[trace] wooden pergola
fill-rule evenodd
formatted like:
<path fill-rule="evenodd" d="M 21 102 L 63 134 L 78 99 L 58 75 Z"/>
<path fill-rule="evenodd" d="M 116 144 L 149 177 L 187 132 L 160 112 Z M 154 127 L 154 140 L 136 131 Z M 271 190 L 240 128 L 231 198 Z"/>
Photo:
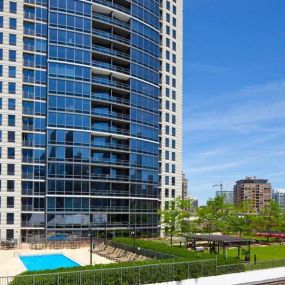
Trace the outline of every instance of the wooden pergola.
<path fill-rule="evenodd" d="M 230 247 L 237 247 L 238 249 L 238 258 L 240 258 L 240 248 L 243 246 L 248 246 L 248 256 L 246 259 L 250 260 L 250 252 L 252 240 L 250 239 L 235 237 L 225 235 L 197 234 L 186 235 L 186 243 L 191 242 L 192 248 L 193 250 L 197 250 L 196 249 L 197 242 L 202 242 L 200 241 L 207 242 L 208 244 L 210 249 L 210 253 L 220 253 L 220 248 L 224 249 L 223 250 L 223 254 L 227 259 L 227 249 Z"/>

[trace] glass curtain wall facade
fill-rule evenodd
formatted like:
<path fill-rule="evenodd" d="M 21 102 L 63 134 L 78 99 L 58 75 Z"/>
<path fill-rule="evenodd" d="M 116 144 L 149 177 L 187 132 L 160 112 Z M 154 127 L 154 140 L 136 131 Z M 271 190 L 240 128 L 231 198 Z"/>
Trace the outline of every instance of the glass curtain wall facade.
<path fill-rule="evenodd" d="M 8 144 L 8 148 L 0 147 L 0 208 L 0 238 L 29 240 L 40 237 L 59 235 L 87 236 L 91 227 L 99 236 L 130 235 L 132 231 L 137 236 L 158 236 L 160 231 L 158 213 L 161 206 L 161 193 L 164 189 L 163 155 L 165 113 L 164 100 L 166 94 L 163 54 L 168 46 L 164 47 L 165 11 L 169 0 L 20 0 L 16 1 L 0 0 L 0 91 L 3 95 L 0 101 L 0 141 Z M 172 111 L 172 124 L 180 124 L 180 120 L 175 119 L 175 111 L 182 113 L 179 103 Z M 172 166 L 172 176 L 180 176 L 179 167 Z M 172 141 L 172 148 L 180 148 L 180 141 Z M 179 136 L 179 129 L 171 135 Z"/>
<path fill-rule="evenodd" d="M 23 104 L 23 139 L 22 190 L 22 237 L 26 239 L 37 234 L 50 236 L 56 234 L 87 236 L 90 226 L 98 232 L 105 232 L 109 235 L 129 235 L 130 229 L 138 236 L 157 236 L 159 197 L 158 188 L 159 124 L 160 66 L 160 1 L 129 1 L 125 0 L 111 1 L 49 0 L 51 1 L 25 0 L 24 5 L 24 42 L 28 50 L 24 54 L 23 85 L 24 98 L 28 97 Z"/>

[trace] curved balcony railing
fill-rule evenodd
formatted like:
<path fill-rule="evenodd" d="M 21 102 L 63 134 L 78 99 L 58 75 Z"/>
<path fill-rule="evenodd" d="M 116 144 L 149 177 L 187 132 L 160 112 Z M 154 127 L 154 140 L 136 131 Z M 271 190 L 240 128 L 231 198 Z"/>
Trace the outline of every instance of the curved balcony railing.
<path fill-rule="evenodd" d="M 120 5 L 107 0 L 96 0 L 92 2 L 96 4 L 101 4 L 108 7 L 113 8 L 117 10 L 121 11 L 125 13 L 130 14 L 130 9 Z"/>
<path fill-rule="evenodd" d="M 130 191 L 122 191 L 118 189 L 116 190 L 92 190 L 92 195 L 97 196 L 126 196 L 128 197 L 130 193 L 128 192 Z"/>
<path fill-rule="evenodd" d="M 94 35 L 107 39 L 109 39 L 117 41 L 121 43 L 124 43 L 128 45 L 130 44 L 130 39 L 108 32 L 97 29 L 93 29 L 93 35 Z"/>
<path fill-rule="evenodd" d="M 33 76 L 27 76 L 23 75 L 23 82 L 30 83 L 34 83 L 35 79 L 35 77 Z"/>
<path fill-rule="evenodd" d="M 22 129 L 25 130 L 29 131 L 33 131 L 34 127 L 34 125 L 26 124 L 22 124 Z"/>
<path fill-rule="evenodd" d="M 22 64 L 26 67 L 35 67 L 35 62 L 31 60 L 24 60 L 24 64 Z"/>
<path fill-rule="evenodd" d="M 112 49 L 104 47 L 97 45 L 93 45 L 93 51 L 95 51 L 103 54 L 107 54 L 122 58 L 130 60 L 128 59 L 130 59 L 130 55 L 126 53 L 122 52 Z"/>
<path fill-rule="evenodd" d="M 109 17 L 109 16 L 97 13 L 94 13 L 93 15 L 93 19 L 95 20 L 99 20 L 97 21 L 107 23 L 109 24 L 118 26 L 123 28 L 127 30 L 131 29 L 130 28 L 130 24 L 119 20 L 114 18 Z"/>
<path fill-rule="evenodd" d="M 129 84 L 116 81 L 108 79 L 97 78 L 95 77 L 96 78 L 92 78 L 92 82 L 96 84 L 104 85 L 114 87 L 121 89 L 125 89 L 125 90 L 129 91 L 130 87 L 130 85 Z"/>
<path fill-rule="evenodd" d="M 125 129 L 112 127 L 107 128 L 101 127 L 99 127 L 93 126 L 92 129 L 94 131 L 110 133 L 125 135 L 129 135 L 129 131 Z"/>
<path fill-rule="evenodd" d="M 38 208 L 36 208 L 32 205 L 22 205 L 21 207 L 22 211 L 45 211 L 45 208 L 36 207 Z"/>
<path fill-rule="evenodd" d="M 34 51 L 35 47 L 35 45 L 31 44 L 29 44 L 25 43 L 24 46 L 24 50 L 29 51 Z"/>
<path fill-rule="evenodd" d="M 35 13 L 29 12 L 31 11 L 24 11 L 24 19 L 28 19 L 33 20 L 35 19 Z"/>
<path fill-rule="evenodd" d="M 94 111 L 91 113 L 95 116 L 105 117 L 110 118 L 114 118 L 124 120 L 130 120 L 130 116 L 128 115 L 118 113 L 109 111 L 110 112 L 102 111 Z"/>
<path fill-rule="evenodd" d="M 127 68 L 121 67 L 113 64 L 107 63 L 100 61 L 93 60 L 92 63 L 94 67 L 97 67 L 111 70 L 127 74 L 129 75 L 130 74 L 130 70 Z"/>
<path fill-rule="evenodd" d="M 28 28 L 24 27 L 24 35 L 30 35 L 34 36 L 36 32 L 36 30 L 32 28 Z"/>
<path fill-rule="evenodd" d="M 36 4 L 36 0 L 24 0 L 24 3 L 35 4 Z M 47 6 L 47 2 L 46 4 L 43 0 L 41 4 L 43 6 Z"/>
<path fill-rule="evenodd" d="M 126 99 L 124 99 L 117 97 L 104 94 L 98 93 L 92 93 L 92 98 L 97 99 L 95 100 L 99 100 L 111 102 L 122 104 L 129 105 L 130 103 L 130 101 Z"/>
<path fill-rule="evenodd" d="M 22 162 L 27 163 L 43 163 L 41 164 L 45 163 L 45 159 L 38 159 L 28 156 L 23 156 L 22 158 Z"/>
<path fill-rule="evenodd" d="M 105 180 L 115 180 L 115 181 L 119 180 L 123 181 L 127 181 L 129 180 L 129 176 L 127 175 L 117 175 L 105 174 L 101 174 L 91 173 L 91 177 L 92 179 Z"/>
<path fill-rule="evenodd" d="M 40 223 L 42 222 L 30 222 L 22 221 L 21 224 L 22 227 L 30 227 L 35 228 L 33 227 L 37 228 L 41 228 L 45 227 L 45 223 L 44 222 Z"/>
<path fill-rule="evenodd" d="M 91 163 L 96 164 L 109 164 L 114 165 L 129 166 L 129 161 L 127 160 L 111 159 L 93 159 L 92 158 Z"/>
<path fill-rule="evenodd" d="M 35 175 L 32 173 L 23 173 L 22 171 L 22 179 L 44 179 L 47 177 L 44 175 Z"/>
<path fill-rule="evenodd" d="M 103 145 L 101 144 L 97 144 L 93 142 L 91 146 L 91 147 L 99 149 L 116 149 L 125 150 L 129 150 L 129 146 L 128 145 L 120 144 L 111 143 L 107 143 Z"/>

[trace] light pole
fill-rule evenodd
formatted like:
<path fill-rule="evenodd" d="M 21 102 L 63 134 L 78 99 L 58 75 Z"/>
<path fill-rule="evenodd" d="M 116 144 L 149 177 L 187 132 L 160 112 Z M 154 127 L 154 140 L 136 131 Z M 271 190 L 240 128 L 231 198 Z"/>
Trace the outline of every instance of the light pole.
<path fill-rule="evenodd" d="M 132 230 L 130 234 L 133 239 L 133 246 L 135 249 L 135 230 L 133 230 L 133 232 Z"/>
<path fill-rule="evenodd" d="M 93 261 L 92 258 L 92 236 L 91 227 L 91 223 L 89 223 L 89 231 L 90 245 L 90 265 L 92 266 Z"/>

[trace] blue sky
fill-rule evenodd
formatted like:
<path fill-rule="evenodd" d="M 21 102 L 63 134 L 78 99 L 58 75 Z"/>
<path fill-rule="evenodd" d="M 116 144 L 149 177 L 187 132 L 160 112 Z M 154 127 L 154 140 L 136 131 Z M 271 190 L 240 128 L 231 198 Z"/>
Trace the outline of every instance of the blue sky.
<path fill-rule="evenodd" d="M 231 190 L 236 180 L 249 176 L 255 176 L 269 179 L 274 188 L 285 188 L 285 20 L 284 16 L 285 6 L 285 0 L 184 0 L 184 152 L 183 159 L 184 168 L 189 180 L 189 192 L 202 203 L 206 201 L 208 197 L 214 196 L 215 190 L 212 186 L 222 181 L 225 189 Z"/>

